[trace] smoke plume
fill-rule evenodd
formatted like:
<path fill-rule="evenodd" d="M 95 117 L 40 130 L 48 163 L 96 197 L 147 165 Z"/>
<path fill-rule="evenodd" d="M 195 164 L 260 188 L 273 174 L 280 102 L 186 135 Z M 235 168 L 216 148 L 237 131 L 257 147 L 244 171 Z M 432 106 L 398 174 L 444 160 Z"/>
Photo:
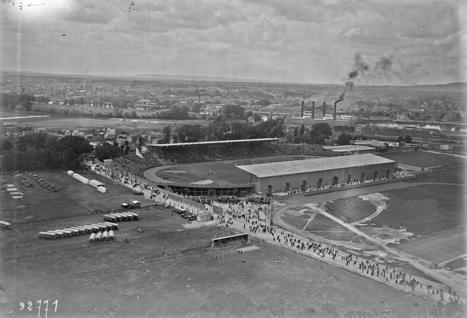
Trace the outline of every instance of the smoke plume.
<path fill-rule="evenodd" d="M 392 70 L 393 64 L 393 55 L 384 56 L 380 57 L 375 63 L 372 68 L 364 59 L 361 53 L 357 52 L 354 56 L 353 70 L 349 72 L 346 80 L 345 81 L 345 86 L 343 91 L 335 102 L 334 105 L 344 100 L 346 92 L 353 88 L 355 79 L 363 76 L 371 78 L 375 78 L 383 76 L 388 77 L 396 73 Z"/>

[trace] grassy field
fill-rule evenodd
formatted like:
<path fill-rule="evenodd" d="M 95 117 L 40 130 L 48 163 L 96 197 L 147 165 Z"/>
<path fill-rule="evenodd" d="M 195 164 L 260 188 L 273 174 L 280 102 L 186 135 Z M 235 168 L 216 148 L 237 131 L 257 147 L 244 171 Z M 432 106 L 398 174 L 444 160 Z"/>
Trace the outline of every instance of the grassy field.
<path fill-rule="evenodd" d="M 67 175 L 64 171 L 36 172 L 35 174 L 48 182 L 57 186 L 59 190 L 58 192 L 52 192 L 42 187 L 30 177 L 26 175 L 33 187 L 25 187 L 14 177 L 10 175 L 1 175 L 0 179 L 2 183 L 14 184 L 19 191 L 24 193 L 23 199 L 13 200 L 9 194 L 5 191 L 0 192 L 1 203 L 0 212 L 2 216 L 14 222 L 35 221 L 47 220 L 51 222 L 56 218 L 71 217 L 81 215 L 91 214 L 98 210 L 104 210 L 119 209 L 122 202 L 128 202 L 132 200 L 139 200 L 144 205 L 154 204 L 152 200 L 147 200 L 140 196 L 135 195 L 129 190 L 120 186 L 111 183 L 109 180 L 88 172 L 81 173 L 86 177 L 96 179 L 104 183 L 108 192 L 103 194 L 98 192 L 95 188 L 84 184 Z"/>
<path fill-rule="evenodd" d="M 465 164 L 465 159 L 460 158 L 448 155 L 431 153 L 427 152 L 417 151 L 409 151 L 407 152 L 399 152 L 380 154 L 379 155 L 386 158 L 398 161 L 400 163 L 424 168 L 449 165 L 453 165 Z"/>
<path fill-rule="evenodd" d="M 261 250 L 241 255 L 233 249 L 203 250 L 211 237 L 231 233 L 225 229 L 214 227 L 179 232 L 166 228 L 166 232 L 158 232 L 157 225 L 147 225 L 140 237 L 133 230 L 128 236 L 128 243 L 121 240 L 111 243 L 88 245 L 75 239 L 66 239 L 59 249 L 50 247 L 56 242 L 41 241 L 42 246 L 32 254 L 14 257 L 9 254 L 1 263 L 7 278 L 2 283 L 10 301 L 3 309 L 5 313 L 18 314 L 20 301 L 42 299 L 59 300 L 58 317 L 95 317 L 99 316 L 130 317 L 142 316 L 155 317 L 187 316 L 192 317 L 268 317 L 275 316 L 302 317 L 310 315 L 356 317 L 382 317 L 386 305 L 397 316 L 408 313 L 413 317 L 425 317 L 426 311 L 435 314 L 436 308 L 420 299 L 341 270 L 283 249 L 279 249 L 266 245 L 260 245 Z M 152 212 L 158 215 L 158 223 L 173 217 L 161 210 Z M 354 290 L 359 290 L 358 295 L 349 296 Z"/>
<path fill-rule="evenodd" d="M 93 205 L 110 209 L 116 197 L 106 200 L 96 190 L 79 196 L 71 178 L 65 174 L 49 172 L 40 175 L 63 187 L 57 194 L 41 188 L 21 189 L 25 194 L 24 203 L 3 208 L 9 199 L 2 190 L 1 220 L 14 221 L 10 230 L 0 230 L 1 273 L 0 316 L 37 316 L 37 300 L 59 301 L 56 314 L 49 305 L 48 317 L 274 317 L 307 317 L 311 316 L 360 317 L 386 317 L 384 311 L 387 305 L 394 317 L 437 317 L 439 312 L 436 306 L 424 300 L 287 250 L 255 242 L 261 249 L 240 255 L 235 248 L 206 249 L 212 237 L 233 234 L 232 230 L 225 227 L 209 226 L 187 230 L 182 224 L 186 221 L 168 209 L 151 205 L 139 210 L 140 221 L 121 222 L 114 241 L 89 244 L 86 236 L 47 241 L 38 239 L 37 232 L 48 228 L 102 222 L 102 215 L 89 213 Z M 112 192 L 120 201 L 134 197 L 131 191 L 113 184 Z M 33 209 L 30 204 L 39 204 L 41 197 L 44 202 L 40 212 L 41 218 L 27 218 Z M 35 307 L 31 312 L 20 311 L 20 302 L 32 301 Z M 4 182 L 15 183 L 11 176 L 2 176 Z M 89 202 L 81 202 L 85 196 Z"/>
<path fill-rule="evenodd" d="M 326 205 L 326 211 L 335 216 L 339 218 L 345 222 L 350 223 L 360 220 L 372 214 L 376 210 L 376 206 L 367 201 L 361 199 L 357 197 L 352 197 L 350 198 L 341 199 L 330 202 Z"/>
<path fill-rule="evenodd" d="M 326 217 L 320 214 L 318 214 L 306 228 L 305 230 L 317 235 L 330 239 L 335 240 L 341 240 L 361 242 L 360 241 L 359 237 L 349 230 Z"/>
<path fill-rule="evenodd" d="M 51 114 L 49 118 L 29 118 L 10 120 L 5 119 L 3 122 L 9 122 L 19 126 L 24 126 L 36 128 L 57 129 L 96 129 L 108 127 L 114 128 L 118 130 L 130 131 L 129 130 L 161 129 L 165 126 L 171 126 L 183 124 L 204 124 L 207 122 L 203 120 L 186 120 L 182 121 L 170 120 L 148 119 L 134 119 L 112 118 L 71 117 L 62 117 Z M 16 113 L 6 113 L 6 116 L 27 116 L 32 114 L 28 113 L 14 114 Z M 46 113 L 34 113 L 34 115 L 49 115 Z"/>
<path fill-rule="evenodd" d="M 393 190 L 382 193 L 391 199 L 388 208 L 371 221 L 377 226 L 387 225 L 395 228 L 404 227 L 410 232 L 420 236 L 432 235 L 434 233 L 455 227 L 464 223 L 464 209 L 462 197 L 464 193 L 464 188 L 460 186 L 450 185 L 420 185 L 405 189 Z"/>
<path fill-rule="evenodd" d="M 450 229 L 429 237 L 404 244 L 400 248 L 405 252 L 438 264 L 462 255 L 467 254 L 467 249 L 465 236 L 466 230 L 466 226 L 461 226 Z"/>

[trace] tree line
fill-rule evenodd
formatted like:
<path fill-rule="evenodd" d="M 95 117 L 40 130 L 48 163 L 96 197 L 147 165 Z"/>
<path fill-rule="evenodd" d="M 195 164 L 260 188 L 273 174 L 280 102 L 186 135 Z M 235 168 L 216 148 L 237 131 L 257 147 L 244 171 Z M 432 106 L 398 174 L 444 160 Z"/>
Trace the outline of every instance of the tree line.
<path fill-rule="evenodd" d="M 163 136 L 159 141 L 159 143 L 181 142 L 191 142 L 208 141 L 242 139 L 265 138 L 279 138 L 284 136 L 282 125 L 282 120 L 269 120 L 255 125 L 251 125 L 244 122 L 215 121 L 206 126 L 196 124 L 182 125 L 174 129 L 170 126 L 163 127 Z"/>
<path fill-rule="evenodd" d="M 77 136 L 66 136 L 62 138 L 42 132 L 29 134 L 19 137 L 9 137 L 1 141 L 2 156 L 0 161 L 2 171 L 23 170 L 58 169 L 76 169 L 80 166 L 80 162 L 83 155 L 91 151 L 92 147 L 85 138 Z"/>

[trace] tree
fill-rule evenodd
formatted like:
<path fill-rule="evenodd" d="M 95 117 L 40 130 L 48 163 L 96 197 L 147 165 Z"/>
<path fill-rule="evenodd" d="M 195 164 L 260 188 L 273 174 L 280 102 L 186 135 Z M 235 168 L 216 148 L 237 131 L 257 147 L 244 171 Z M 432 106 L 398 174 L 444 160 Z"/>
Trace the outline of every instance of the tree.
<path fill-rule="evenodd" d="M 177 130 L 177 135 L 180 142 L 196 142 L 204 139 L 204 131 L 203 127 L 198 124 L 193 124 L 191 125 L 183 125 L 178 127 Z"/>
<path fill-rule="evenodd" d="M 122 155 L 122 153 L 120 148 L 118 146 L 112 145 L 108 143 L 104 143 L 103 145 L 96 148 L 96 158 L 101 161 L 105 160 L 106 159 L 112 159 Z"/>
<path fill-rule="evenodd" d="M 405 142 L 408 143 L 412 143 L 412 139 L 410 135 L 406 135 L 404 139 Z"/>
<path fill-rule="evenodd" d="M 171 137 L 171 126 L 165 126 L 162 130 L 163 136 L 162 143 L 170 143 Z"/>
<path fill-rule="evenodd" d="M 93 149 L 89 144 L 86 139 L 76 136 L 68 136 L 61 138 L 44 133 L 32 133 L 25 136 L 8 140 L 10 145 L 4 143 L 2 148 L 3 152 L 3 158 L 1 164 L 3 170 L 11 170 L 24 169 L 28 170 L 41 169 L 55 169 L 59 168 L 74 169 L 78 167 L 80 163 L 81 156 Z"/>
<path fill-rule="evenodd" d="M 222 108 L 222 112 L 225 118 L 228 119 L 243 119 L 244 117 L 244 108 L 240 106 L 236 105 L 224 105 Z"/>
<path fill-rule="evenodd" d="M 352 139 L 352 136 L 348 134 L 344 133 L 341 133 L 338 138 L 337 143 L 340 145 L 349 145 Z"/>
<path fill-rule="evenodd" d="M 194 103 L 192 107 L 192 112 L 195 113 L 199 113 L 201 109 L 201 105 L 198 103 Z"/>

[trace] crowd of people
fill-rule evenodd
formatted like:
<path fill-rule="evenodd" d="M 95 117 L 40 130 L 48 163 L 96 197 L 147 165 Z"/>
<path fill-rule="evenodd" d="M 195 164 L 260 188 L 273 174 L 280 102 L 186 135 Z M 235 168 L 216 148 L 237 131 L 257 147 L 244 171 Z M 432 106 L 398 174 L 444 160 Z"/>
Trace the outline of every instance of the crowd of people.
<path fill-rule="evenodd" d="M 375 260 L 368 257 L 355 255 L 332 246 L 306 238 L 297 235 L 277 227 L 271 226 L 268 219 L 268 215 L 263 212 L 268 210 L 268 205 L 264 204 L 253 203 L 245 201 L 234 203 L 231 202 L 227 203 L 213 200 L 212 204 L 222 207 L 222 214 L 217 216 L 217 220 L 221 223 L 255 235 L 263 239 L 282 246 L 297 250 L 306 255 L 317 257 L 334 264 L 348 268 L 365 276 L 376 279 L 389 285 L 396 286 L 403 289 L 431 296 L 440 301 L 450 301 L 456 303 L 462 302 L 454 290 L 440 284 L 433 283 L 426 279 L 409 274 L 401 269 L 392 267 L 383 261 Z"/>
<path fill-rule="evenodd" d="M 152 199 L 187 211 L 195 209 L 199 212 L 208 212 L 212 214 L 219 224 L 253 234 L 272 243 L 287 247 L 307 255 L 320 258 L 327 262 L 347 268 L 353 271 L 393 286 L 431 296 L 441 301 L 461 302 L 460 298 L 455 291 L 449 288 L 422 278 L 411 275 L 400 269 L 392 267 L 383 262 L 366 257 L 353 254 L 309 238 L 305 238 L 270 224 L 271 211 L 270 198 L 256 196 L 248 197 L 244 199 L 236 197 L 185 197 L 167 192 L 145 182 L 140 178 L 132 176 L 127 173 L 121 173 L 117 170 L 108 169 L 104 166 L 94 164 L 92 169 L 96 172 L 111 178 L 136 190 L 144 191 Z"/>

